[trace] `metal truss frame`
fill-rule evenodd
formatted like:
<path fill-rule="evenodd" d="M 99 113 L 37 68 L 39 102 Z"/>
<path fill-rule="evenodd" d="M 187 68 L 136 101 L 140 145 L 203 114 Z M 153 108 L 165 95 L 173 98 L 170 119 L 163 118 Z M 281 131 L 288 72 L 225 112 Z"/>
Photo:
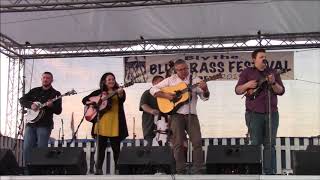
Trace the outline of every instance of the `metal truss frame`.
<path fill-rule="evenodd" d="M 246 0 L 9 0 L 1 3 L 0 11 L 1 13 L 20 12 L 43 11 L 71 10 L 88 9 L 113 8 L 145 6 L 151 6 L 176 5 L 202 3 L 212 3 L 236 1 L 248 1 Z"/>
<path fill-rule="evenodd" d="M 21 124 L 19 123 L 19 119 L 23 117 L 22 114 L 23 108 L 20 106 L 18 98 L 23 94 L 24 94 L 24 72 L 25 60 L 21 58 L 9 58 L 8 81 L 7 100 L 6 119 L 5 132 L 4 132 L 6 136 L 12 137 L 16 137 L 17 138 L 19 127 Z"/>
<path fill-rule="evenodd" d="M 240 36 L 227 36 L 203 38 L 158 39 L 145 40 L 145 39 L 126 41 L 116 41 L 94 42 L 82 42 L 60 43 L 34 44 L 29 44 L 16 46 L 14 43 L 8 44 L 13 46 L 5 48 L 13 51 L 10 55 L 14 57 L 18 56 L 24 59 L 62 58 L 77 57 L 88 57 L 111 56 L 151 55 L 158 54 L 174 54 L 189 53 L 212 52 L 241 51 L 250 51 L 259 47 L 265 48 L 269 50 L 291 49 L 320 48 L 320 32 L 311 32 L 307 33 L 274 34 L 264 34 Z M 20 49 L 22 53 L 18 54 L 14 53 L 16 49 Z"/>
<path fill-rule="evenodd" d="M 19 103 L 18 99 L 24 92 L 25 87 L 24 86 L 24 71 L 25 61 L 21 56 L 23 48 L 20 44 L 5 35 L 0 33 L 0 52 L 8 57 L 9 63 L 8 67 L 7 96 L 6 119 L 4 135 L 11 137 L 17 137 L 20 124 L 18 119 L 23 118 L 22 113 L 23 110 Z"/>
<path fill-rule="evenodd" d="M 8 57 L 14 58 L 21 57 L 19 51 L 24 48 L 18 43 L 5 35 L 1 33 L 0 34 L 0 52 L 7 56 Z"/>

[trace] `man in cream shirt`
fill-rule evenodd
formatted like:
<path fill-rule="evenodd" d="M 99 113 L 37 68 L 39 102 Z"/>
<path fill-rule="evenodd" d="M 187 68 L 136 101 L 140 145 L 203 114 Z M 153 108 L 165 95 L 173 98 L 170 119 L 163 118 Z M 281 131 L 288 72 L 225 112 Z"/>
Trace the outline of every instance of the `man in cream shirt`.
<path fill-rule="evenodd" d="M 190 107 L 188 101 L 183 105 L 175 112 L 171 116 L 171 126 L 173 142 L 173 149 L 174 155 L 176 162 L 176 174 L 186 174 L 186 158 L 183 152 L 183 145 L 185 138 L 185 131 L 186 131 L 192 143 L 193 147 L 194 154 L 193 159 L 193 165 L 192 174 L 201 174 L 201 169 L 203 165 L 202 142 L 200 126 L 196 108 L 198 96 L 204 101 L 209 99 L 210 93 L 208 89 L 207 84 L 198 77 L 195 78 L 189 77 L 189 69 L 187 63 L 183 60 L 177 60 L 174 64 L 175 74 L 165 79 L 158 84 L 154 86 L 150 89 L 150 92 L 153 96 L 158 97 L 165 98 L 169 100 L 173 100 L 176 94 L 163 92 L 159 89 L 166 87 L 174 86 L 182 82 L 189 84 L 191 79 L 192 84 L 199 84 L 194 88 L 192 89 L 191 102 Z"/>

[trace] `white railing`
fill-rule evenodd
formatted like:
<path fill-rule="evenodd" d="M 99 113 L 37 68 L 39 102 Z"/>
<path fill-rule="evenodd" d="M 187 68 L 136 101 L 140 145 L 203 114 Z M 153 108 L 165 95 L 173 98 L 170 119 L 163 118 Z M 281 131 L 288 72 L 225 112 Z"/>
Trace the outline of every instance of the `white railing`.
<path fill-rule="evenodd" d="M 320 137 L 278 137 L 276 141 L 277 170 L 277 174 L 284 174 L 292 171 L 291 162 L 291 155 L 293 150 L 305 150 L 308 145 L 320 145 Z M 87 140 L 78 140 L 70 144 L 66 142 L 62 144 L 57 141 L 48 145 L 50 147 L 83 147 L 86 154 L 86 158 L 88 167 L 88 173 L 92 173 L 94 168 L 95 150 L 95 142 L 92 138 Z M 204 159 L 206 159 L 207 153 L 207 147 L 210 145 L 245 145 L 244 138 L 203 138 L 203 143 Z M 106 174 L 114 174 L 114 168 L 113 155 L 111 147 L 107 147 L 106 152 L 106 156 L 104 165 L 103 169 Z M 15 143 L 14 139 L 2 136 L 0 139 L 0 148 L 5 148 L 12 149 Z M 143 146 L 147 143 L 142 139 L 136 139 L 135 141 L 127 139 L 121 143 L 121 147 L 126 146 Z M 23 140 L 18 140 L 16 149 L 15 154 L 18 162 L 21 166 L 23 164 L 22 149 Z M 187 160 L 189 161 L 193 158 L 192 158 Z M 191 148 L 189 151 L 193 149 Z"/>

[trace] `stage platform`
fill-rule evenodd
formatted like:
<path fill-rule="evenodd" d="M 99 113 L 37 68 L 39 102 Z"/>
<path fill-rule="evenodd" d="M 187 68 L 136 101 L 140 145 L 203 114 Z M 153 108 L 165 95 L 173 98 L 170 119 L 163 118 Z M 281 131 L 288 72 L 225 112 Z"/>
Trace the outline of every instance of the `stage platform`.
<path fill-rule="evenodd" d="M 71 175 L 67 176 L 63 175 L 54 175 L 50 176 L 46 175 L 47 176 L 0 176 L 0 180 L 58 180 L 78 180 L 82 179 L 89 180 L 320 180 L 320 176 L 296 175 L 173 175 L 133 175 Z"/>

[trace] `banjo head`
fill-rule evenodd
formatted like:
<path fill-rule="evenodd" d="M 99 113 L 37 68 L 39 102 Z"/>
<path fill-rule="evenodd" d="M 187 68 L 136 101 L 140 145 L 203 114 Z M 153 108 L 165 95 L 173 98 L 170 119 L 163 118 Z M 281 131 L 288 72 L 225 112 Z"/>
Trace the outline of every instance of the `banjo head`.
<path fill-rule="evenodd" d="M 31 109 L 27 109 L 27 111 L 25 115 L 24 116 L 25 122 L 28 123 L 34 123 L 36 122 L 43 116 L 44 112 L 43 110 L 39 109 L 35 111 Z M 42 105 L 41 104 L 40 102 L 34 102 L 34 104 L 36 104 L 38 106 Z"/>

